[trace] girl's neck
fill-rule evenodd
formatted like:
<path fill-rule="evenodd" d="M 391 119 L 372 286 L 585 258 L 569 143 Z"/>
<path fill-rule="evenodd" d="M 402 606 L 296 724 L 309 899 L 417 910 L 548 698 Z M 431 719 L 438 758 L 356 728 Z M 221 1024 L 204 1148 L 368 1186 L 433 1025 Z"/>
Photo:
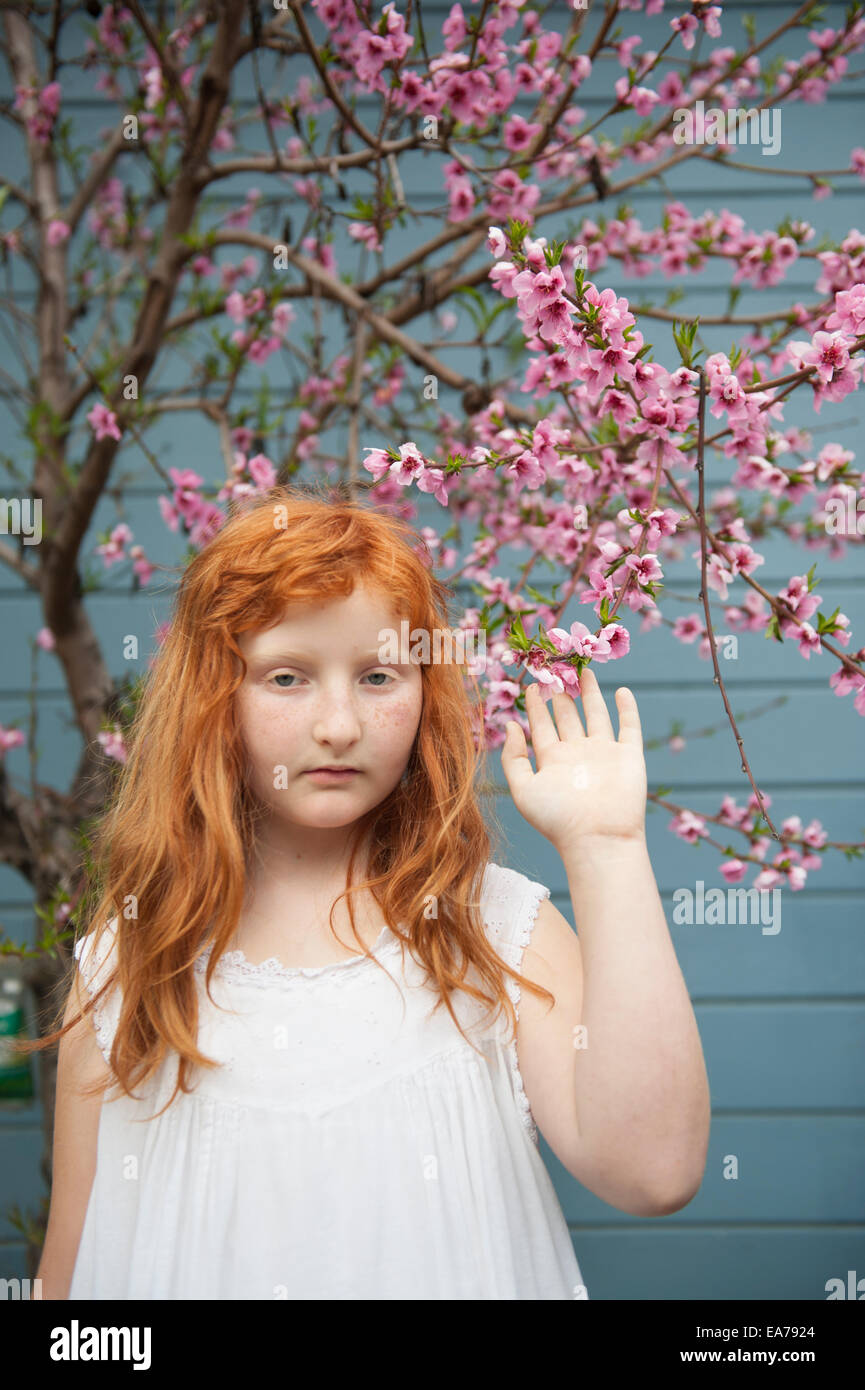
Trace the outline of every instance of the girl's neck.
<path fill-rule="evenodd" d="M 311 855 L 300 850 L 296 846 L 286 847 L 265 842 L 256 846 L 254 853 L 247 857 L 246 891 L 247 903 L 265 899 L 285 893 L 313 897 L 331 896 L 331 901 L 346 889 L 350 852 L 348 845 L 337 854 Z M 365 877 L 368 858 L 368 846 L 362 845 L 355 860 L 353 881 L 360 882 Z"/>

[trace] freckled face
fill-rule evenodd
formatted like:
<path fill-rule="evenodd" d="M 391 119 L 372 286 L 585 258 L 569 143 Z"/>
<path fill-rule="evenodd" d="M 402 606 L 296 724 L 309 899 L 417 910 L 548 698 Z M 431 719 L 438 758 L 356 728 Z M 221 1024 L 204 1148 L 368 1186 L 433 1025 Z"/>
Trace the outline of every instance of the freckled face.
<path fill-rule="evenodd" d="M 249 668 L 237 695 L 237 715 L 252 770 L 250 778 L 253 791 L 284 823 L 323 828 L 346 827 L 383 801 L 399 782 L 407 764 L 420 722 L 423 698 L 421 669 L 416 663 L 390 664 L 378 660 L 383 644 L 382 629 L 400 632 L 400 622 L 383 596 L 359 583 L 349 597 L 318 608 L 292 604 L 274 628 L 243 634 L 237 642 Z M 346 779 L 321 781 L 308 775 L 310 769 L 337 764 L 358 769 L 358 774 Z"/>

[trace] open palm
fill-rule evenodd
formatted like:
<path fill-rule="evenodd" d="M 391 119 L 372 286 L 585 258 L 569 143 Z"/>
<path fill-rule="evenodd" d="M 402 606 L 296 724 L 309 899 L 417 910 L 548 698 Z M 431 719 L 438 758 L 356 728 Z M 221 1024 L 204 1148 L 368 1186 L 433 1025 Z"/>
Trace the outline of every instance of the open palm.
<path fill-rule="evenodd" d="M 552 695 L 555 724 L 536 683 L 527 688 L 526 708 L 538 770 L 532 770 L 524 732 L 514 721 L 508 725 L 508 735 L 502 749 L 502 765 L 515 804 L 523 817 L 561 852 L 581 839 L 601 837 L 636 840 L 644 836 L 647 783 L 640 719 L 635 698 L 630 690 L 621 687 L 616 693 L 620 736 L 616 739 L 597 678 L 588 666 L 579 678 L 587 730 L 583 727 L 574 699 L 565 692 Z"/>

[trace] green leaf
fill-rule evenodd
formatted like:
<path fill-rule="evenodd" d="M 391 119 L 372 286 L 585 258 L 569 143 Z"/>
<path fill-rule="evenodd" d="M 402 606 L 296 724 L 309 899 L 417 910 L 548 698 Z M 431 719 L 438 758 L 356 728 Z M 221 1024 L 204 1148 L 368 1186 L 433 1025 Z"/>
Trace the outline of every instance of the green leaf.
<path fill-rule="evenodd" d="M 549 602 L 546 596 L 530 585 L 526 584 L 526 590 L 528 594 L 539 602 L 542 606 L 550 606 Z"/>
<path fill-rule="evenodd" d="M 818 610 L 818 625 L 817 629 L 818 635 L 834 632 L 836 627 L 835 620 L 840 611 L 840 605 L 838 605 L 832 614 L 827 618 L 823 613 Z"/>
<path fill-rule="evenodd" d="M 508 638 L 509 644 L 513 649 L 528 651 L 531 646 L 523 627 L 521 616 L 517 614 L 512 623 Z"/>

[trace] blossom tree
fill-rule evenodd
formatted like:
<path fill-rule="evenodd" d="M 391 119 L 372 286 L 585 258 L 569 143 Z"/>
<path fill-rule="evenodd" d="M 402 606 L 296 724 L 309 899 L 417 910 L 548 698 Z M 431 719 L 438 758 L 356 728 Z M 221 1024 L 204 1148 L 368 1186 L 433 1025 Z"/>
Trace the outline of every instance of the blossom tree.
<path fill-rule="evenodd" d="M 865 648 L 855 649 L 847 616 L 821 611 L 817 563 L 862 543 L 861 480 L 852 452 L 831 441 L 815 454 L 806 431 L 784 426 L 784 400 L 798 390 L 827 413 L 860 385 L 865 334 L 865 237 L 857 230 L 814 249 L 815 228 L 802 218 L 757 231 L 725 206 L 699 215 L 671 199 L 658 226 L 642 226 L 623 197 L 689 160 L 746 170 L 736 146 L 794 102 L 821 103 L 865 45 L 863 6 L 851 4 L 839 29 L 820 28 L 813 5 L 797 6 L 764 36 L 722 34 L 722 4 L 691 3 L 670 17 L 663 0 L 597 0 L 550 9 L 516 1 L 453 4 L 438 34 L 419 4 L 373 6 L 368 0 L 178 2 L 171 22 L 140 4 L 8 5 L 0 32 L 14 98 L 2 111 L 26 175 L 2 179 L 0 241 L 8 284 L 35 277 L 33 317 L 8 298 L 2 309 L 12 341 L 29 339 L 36 365 L 25 381 L 2 369 L 14 397 L 28 406 L 20 427 L 33 463 L 4 459 L 18 490 L 19 543 L 0 541 L 0 560 L 41 600 L 42 624 L 33 641 L 58 659 L 82 745 L 76 776 L 64 792 L 32 780 L 28 796 L 0 756 L 0 856 L 31 882 L 43 930 L 34 950 L 13 942 L 40 1005 L 65 969 L 86 852 L 86 824 L 103 807 L 140 683 L 112 679 L 88 607 L 87 554 L 146 589 L 156 569 L 125 520 L 94 539 L 93 520 L 122 447 L 134 446 L 161 480 L 160 519 L 195 553 L 237 507 L 276 484 L 324 476 L 338 493 L 416 521 L 422 493 L 436 505 L 441 523 L 421 530 L 437 570 L 475 595 L 458 626 L 485 639 L 478 740 L 500 748 L 509 718 L 525 721 L 524 679 L 576 694 L 585 664 L 628 660 L 631 624 L 667 628 L 707 660 L 745 804 L 728 794 L 710 816 L 649 790 L 678 836 L 716 849 L 725 880 L 800 889 L 828 849 L 860 853 L 794 813 L 775 826 L 723 686 L 716 631 L 757 632 L 832 666 L 826 697 L 851 697 L 854 713 L 865 716 Z M 631 304 L 615 290 L 621 273 L 681 283 L 717 260 L 734 265 L 727 312 L 687 322 L 661 303 Z M 164 466 L 145 438 L 156 423 L 185 411 L 216 432 L 218 478 Z M 117 112 L 86 160 L 63 99 L 77 68 Z M 742 289 L 780 285 L 798 260 L 815 276 L 811 303 L 736 312 Z M 759 583 L 759 537 L 785 536 L 813 554 L 777 593 Z M 865 147 L 855 146 L 835 169 L 786 174 L 817 202 L 832 195 L 832 180 L 865 180 Z M 693 558 L 694 612 L 672 619 L 663 609 L 665 564 Z M 442 204 L 422 215 L 406 200 L 404 170 L 419 159 Z M 594 71 L 611 72 L 605 110 L 590 121 L 579 95 Z M 658 361 L 643 333 L 651 323 L 671 324 L 677 359 Z M 198 333 L 188 378 L 173 365 L 170 390 L 156 385 L 157 370 Z M 728 353 L 707 351 L 700 328 L 727 324 L 740 338 Z M 665 35 L 656 52 L 620 26 L 643 16 Z M 274 357 L 291 380 L 276 404 L 261 369 Z M 40 544 L 23 544 L 27 502 L 42 506 Z M 715 455 L 736 465 L 730 482 L 707 495 Z M 0 755 L 25 744 L 24 729 L 0 726 Z M 451 347 L 470 348 L 477 368 L 466 376 L 453 366 Z M 515 546 L 530 551 L 516 581 L 501 574 Z M 510 348 L 518 375 L 495 376 L 490 360 Z M 345 426 L 348 446 L 332 457 L 322 434 Z M 211 203 L 226 188 L 238 206 L 220 221 Z M 456 345 L 457 307 L 473 321 L 474 335 Z M 799 30 L 808 44 L 795 61 L 779 50 Z M 254 410 L 235 399 L 240 381 L 260 389 Z M 49 1131 L 53 1063 L 41 1054 Z M 440 386 L 460 405 L 460 418 L 437 403 Z M 437 340 L 410 326 L 435 314 Z M 132 320 L 124 335 L 111 308 L 120 301 Z M 540 560 L 553 567 L 555 585 L 531 574 Z M 348 349 L 327 356 L 334 329 Z M 243 115 L 238 98 L 252 92 L 256 107 Z M 572 600 L 585 620 L 563 618 Z"/>

